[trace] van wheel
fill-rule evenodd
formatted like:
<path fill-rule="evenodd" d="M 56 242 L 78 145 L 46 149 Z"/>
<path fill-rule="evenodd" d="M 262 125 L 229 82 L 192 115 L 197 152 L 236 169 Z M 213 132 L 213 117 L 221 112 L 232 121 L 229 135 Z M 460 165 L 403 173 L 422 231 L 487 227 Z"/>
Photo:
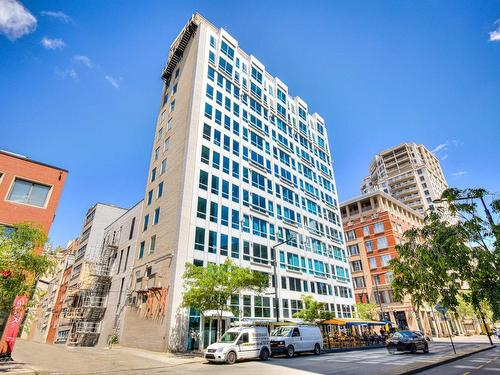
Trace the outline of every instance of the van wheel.
<path fill-rule="evenodd" d="M 314 354 L 316 355 L 320 355 L 321 351 L 321 348 L 319 344 L 317 342 L 314 347 Z"/>
<path fill-rule="evenodd" d="M 294 347 L 291 345 L 290 345 L 287 347 L 286 356 L 289 358 L 293 357 L 295 353 Z"/>
<path fill-rule="evenodd" d="M 236 356 L 235 352 L 231 351 L 232 352 L 227 353 L 226 358 L 226 363 L 230 364 L 234 364 L 236 361 Z"/>
<path fill-rule="evenodd" d="M 410 350 L 412 354 L 413 352 L 413 354 L 417 352 L 417 348 L 415 344 L 412 344 Z"/>
<path fill-rule="evenodd" d="M 267 348 L 263 348 L 260 353 L 260 359 L 264 361 L 267 361 L 269 358 L 270 354 L 268 349 Z"/>

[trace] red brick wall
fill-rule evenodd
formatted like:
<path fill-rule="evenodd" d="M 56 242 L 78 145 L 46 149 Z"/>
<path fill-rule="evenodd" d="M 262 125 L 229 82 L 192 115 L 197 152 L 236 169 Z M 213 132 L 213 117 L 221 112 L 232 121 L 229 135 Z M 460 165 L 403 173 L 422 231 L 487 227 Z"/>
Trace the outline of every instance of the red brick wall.
<path fill-rule="evenodd" d="M 30 160 L 6 154 L 0 152 L 0 195 L 0 224 L 9 225 L 21 222 L 28 221 L 39 223 L 48 235 L 62 191 L 67 176 L 67 172 L 56 167 L 46 166 Z M 46 205 L 44 208 L 37 207 L 19 203 L 11 202 L 7 200 L 14 180 L 17 177 L 51 186 Z"/>

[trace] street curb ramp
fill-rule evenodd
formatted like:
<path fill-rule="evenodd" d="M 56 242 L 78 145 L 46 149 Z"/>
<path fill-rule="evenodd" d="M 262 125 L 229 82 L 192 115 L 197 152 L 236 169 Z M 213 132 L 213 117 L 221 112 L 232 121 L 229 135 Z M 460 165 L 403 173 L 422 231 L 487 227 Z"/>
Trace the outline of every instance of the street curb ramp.
<path fill-rule="evenodd" d="M 436 367 L 456 361 L 481 352 L 493 349 L 497 347 L 496 345 L 492 345 L 487 347 L 479 349 L 450 358 L 440 361 L 438 361 L 428 365 L 403 372 L 398 372 L 397 375 L 410 375 L 419 373 Z"/>

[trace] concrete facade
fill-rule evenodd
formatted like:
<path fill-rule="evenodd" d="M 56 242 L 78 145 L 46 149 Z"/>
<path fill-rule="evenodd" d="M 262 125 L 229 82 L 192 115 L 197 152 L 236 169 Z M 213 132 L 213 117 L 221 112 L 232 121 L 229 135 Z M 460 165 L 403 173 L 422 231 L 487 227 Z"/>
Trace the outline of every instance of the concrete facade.
<path fill-rule="evenodd" d="M 196 13 L 172 44 L 163 77 L 165 82 L 152 150 L 140 229 L 140 236 L 134 268 L 130 306 L 126 308 L 120 344 L 154 350 L 189 350 L 189 332 L 199 333 L 199 349 L 213 340 L 211 321 L 181 307 L 183 287 L 182 278 L 186 261 L 201 266 L 211 263 L 221 263 L 229 257 L 238 264 L 270 275 L 270 286 L 278 282 L 280 315 L 285 320 L 301 309 L 301 294 L 310 293 L 340 317 L 351 317 L 354 303 L 325 123 L 319 114 L 309 114 L 307 102 L 289 94 L 287 86 L 277 78 L 267 73 L 263 64 L 240 49 L 236 40 L 224 30 L 216 27 Z M 239 296 L 230 304 L 235 317 L 249 319 L 274 319 L 273 299 L 249 294 Z M 290 236 L 297 240 L 279 248 L 278 254 L 271 254 L 271 246 Z M 272 277 L 272 259 L 279 261 L 277 278 Z"/>
<path fill-rule="evenodd" d="M 381 152 L 374 157 L 370 164 L 369 169 L 370 174 L 364 179 L 361 188 L 362 194 L 379 190 L 385 192 L 404 203 L 417 212 L 424 213 L 427 209 L 435 207 L 433 201 L 440 198 L 442 193 L 448 186 L 440 165 L 438 158 L 423 145 L 418 145 L 414 143 L 404 143 Z"/>
<path fill-rule="evenodd" d="M 78 315 L 76 311 L 81 308 L 87 297 L 90 297 L 93 291 L 94 283 L 92 272 L 99 260 L 104 244 L 104 234 L 105 228 L 128 210 L 111 205 L 101 203 L 97 203 L 88 209 L 84 219 L 81 233 L 77 241 L 74 257 L 75 259 L 72 267 L 65 300 L 62 308 L 64 312 L 60 318 L 58 323 L 56 343 L 69 343 L 69 341 L 64 341 L 64 338 L 71 339 L 78 325 Z M 93 325 L 94 331 L 98 332 L 98 327 Z"/>
<path fill-rule="evenodd" d="M 144 202 L 140 201 L 134 206 L 105 229 L 104 237 L 106 242 L 115 241 L 117 245 L 113 250 L 109 258 L 109 271 L 112 278 L 111 283 L 106 302 L 106 310 L 101 323 L 98 345 L 103 346 L 108 345 L 109 341 L 112 336 L 120 337 L 122 332 L 123 324 L 123 313 L 127 304 L 130 293 L 131 279 L 139 234 L 139 224 Z"/>

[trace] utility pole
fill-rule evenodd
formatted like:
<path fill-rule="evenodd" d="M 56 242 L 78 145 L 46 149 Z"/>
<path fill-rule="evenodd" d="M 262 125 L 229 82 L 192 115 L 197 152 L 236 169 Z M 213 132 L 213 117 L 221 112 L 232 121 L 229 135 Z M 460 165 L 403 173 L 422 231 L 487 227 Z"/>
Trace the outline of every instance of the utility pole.
<path fill-rule="evenodd" d="M 379 291 L 378 286 L 378 275 L 375 275 L 374 280 L 375 287 L 376 293 L 376 300 L 378 300 L 380 311 L 381 320 L 385 320 L 385 318 L 382 305 Z"/>
<path fill-rule="evenodd" d="M 280 304 L 278 294 L 278 277 L 277 273 L 278 255 L 276 251 L 277 248 L 282 245 L 290 242 L 296 238 L 292 237 L 291 237 L 287 239 L 280 242 L 276 244 L 272 247 L 272 254 L 274 254 L 273 268 L 275 285 L 274 284 L 275 290 L 276 305 L 275 308 L 276 318 L 276 322 L 279 322 L 279 316 Z"/>

